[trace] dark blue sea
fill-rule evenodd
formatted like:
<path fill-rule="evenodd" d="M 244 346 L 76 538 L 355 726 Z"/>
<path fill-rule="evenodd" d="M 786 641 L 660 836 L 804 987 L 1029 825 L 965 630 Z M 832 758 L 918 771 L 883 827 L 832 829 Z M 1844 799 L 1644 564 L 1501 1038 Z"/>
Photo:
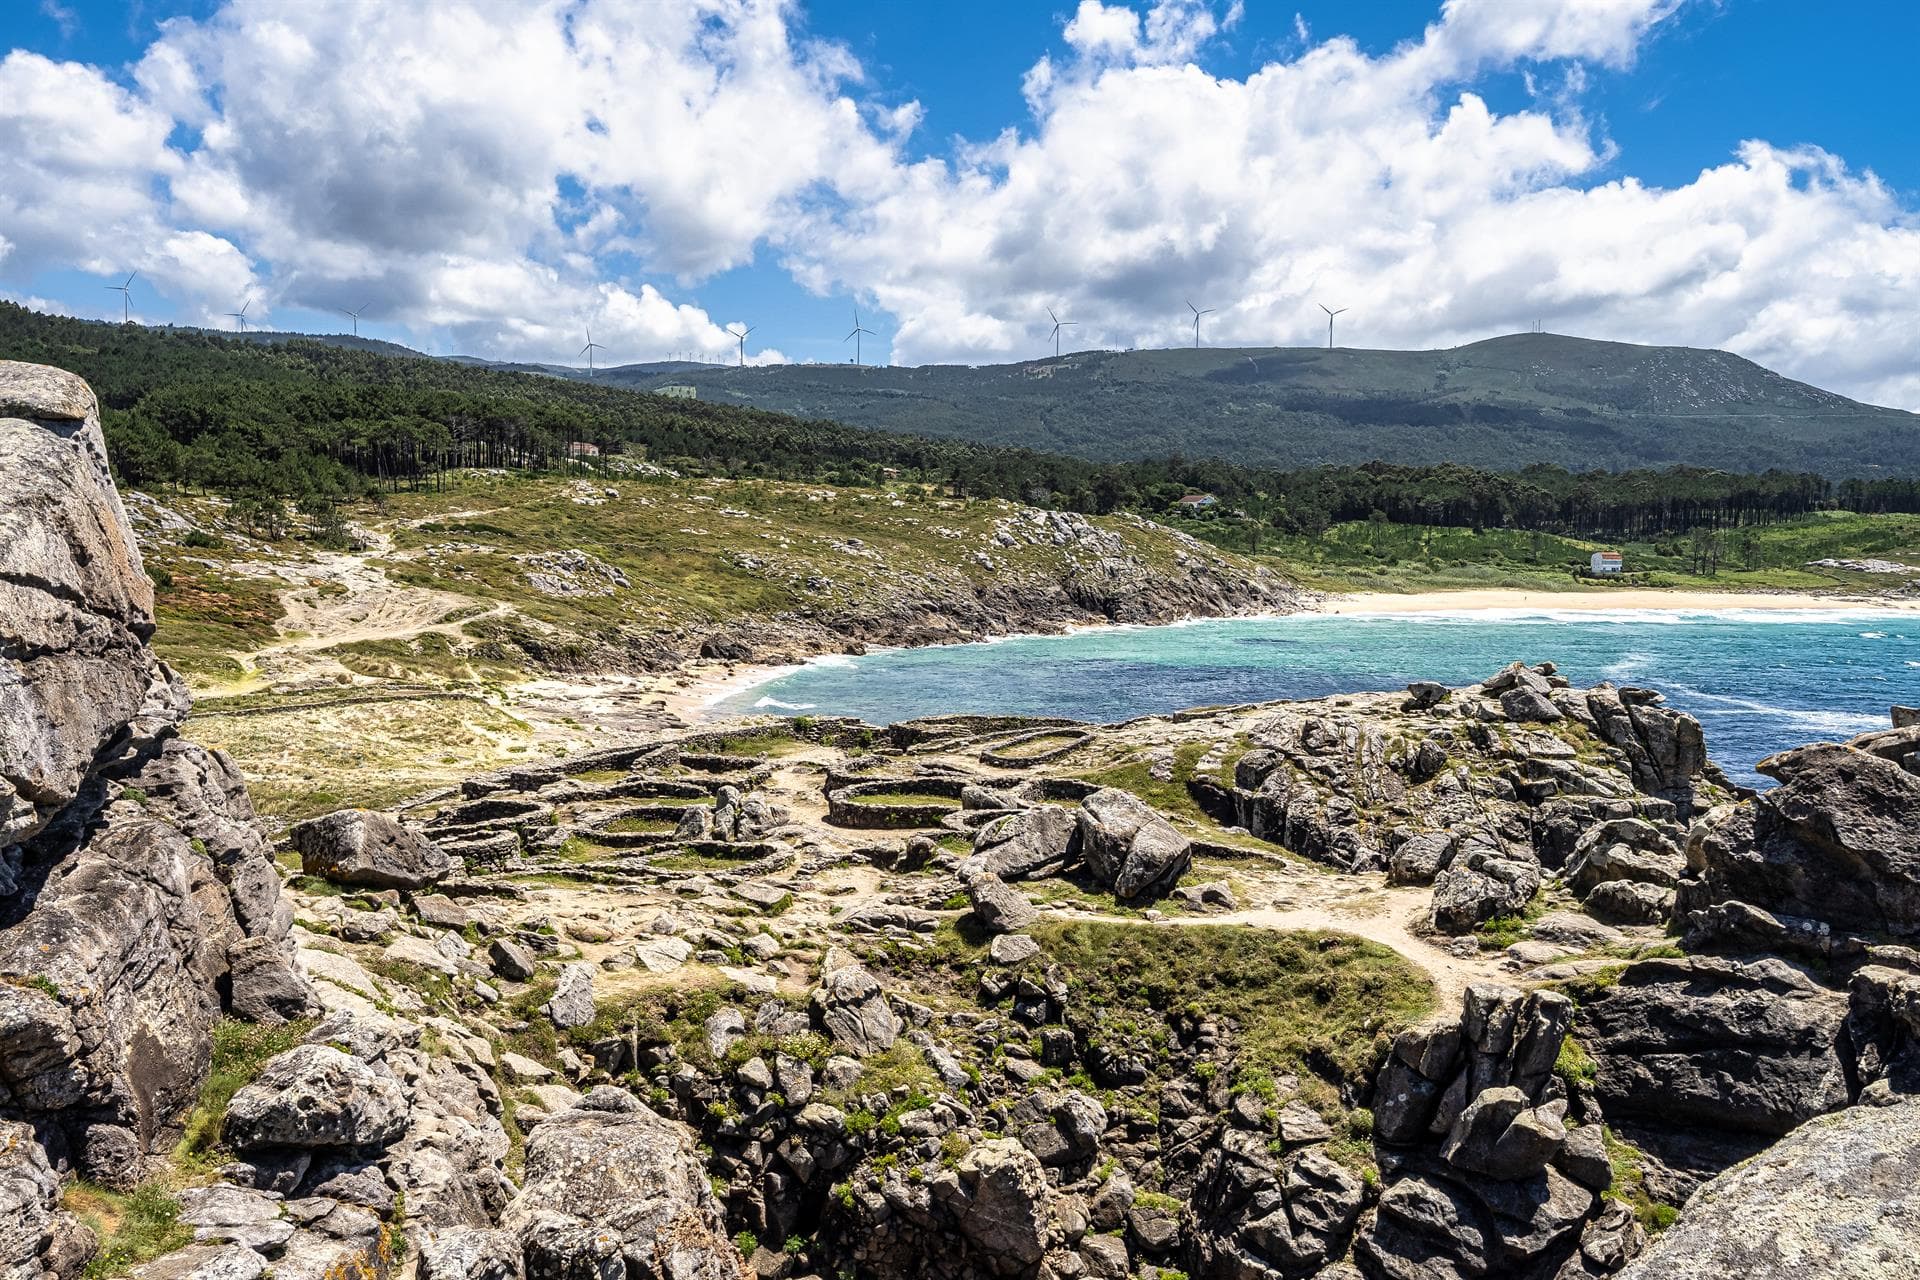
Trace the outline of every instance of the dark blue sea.
<path fill-rule="evenodd" d="M 859 658 L 826 658 L 731 696 L 714 708 L 720 712 L 857 715 L 877 724 L 941 713 L 1022 713 L 1108 722 L 1181 708 L 1395 689 L 1416 678 L 1470 684 L 1512 660 L 1552 661 L 1578 685 L 1605 681 L 1651 687 L 1703 721 L 1712 757 L 1740 781 L 1765 786 L 1751 765 L 1771 752 L 1815 740 L 1838 740 L 1887 724 L 1890 703 L 1920 703 L 1920 615 L 1885 611 L 1484 611 L 1450 614 L 1306 615 L 1089 630 L 1058 637 L 1022 637 L 980 644 L 877 651 Z"/>

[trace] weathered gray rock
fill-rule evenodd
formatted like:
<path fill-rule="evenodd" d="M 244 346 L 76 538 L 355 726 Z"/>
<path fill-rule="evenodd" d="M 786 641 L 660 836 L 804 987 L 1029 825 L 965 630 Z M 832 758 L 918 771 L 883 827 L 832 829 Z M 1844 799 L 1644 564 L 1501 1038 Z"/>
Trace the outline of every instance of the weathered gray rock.
<path fill-rule="evenodd" d="M 1717 957 L 1640 960 L 1580 1005 L 1577 1033 L 1598 1067 L 1594 1086 L 1610 1118 L 1642 1117 L 1661 1126 L 1697 1125 L 1779 1136 L 1809 1119 L 1847 1104 L 1846 1074 L 1835 1046 L 1848 1010 L 1847 996 L 1820 986 L 1800 970 L 1776 958 L 1745 962 Z"/>
<path fill-rule="evenodd" d="M 991 935 L 1016 932 L 1029 926 L 1038 916 L 1038 912 L 1026 897 L 983 866 L 975 864 L 962 867 L 962 882 L 975 916 Z"/>
<path fill-rule="evenodd" d="M 1458 1019 L 1434 1021 L 1398 1034 L 1377 1079 L 1373 1104 L 1376 1140 L 1388 1146 L 1411 1146 L 1448 1135 L 1471 1101 L 1488 1090 L 1513 1086 L 1530 1106 L 1545 1101 L 1545 1088 L 1574 1017 L 1574 1002 L 1557 991 L 1523 991 L 1478 983 L 1469 987 Z"/>
<path fill-rule="evenodd" d="M 1531 860 L 1501 857 L 1475 852 L 1458 859 L 1435 877 L 1430 918 L 1435 929 L 1450 933 L 1466 933 L 1485 921 L 1523 911 L 1538 890 L 1542 879 L 1539 865 Z"/>
<path fill-rule="evenodd" d="M 595 1017 L 594 967 L 582 961 L 562 966 L 553 995 L 540 1009 L 557 1027 L 564 1030 L 586 1025 Z"/>
<path fill-rule="evenodd" d="M 217 1183 L 207 1187 L 191 1188 L 181 1192 L 177 1198 L 181 1207 L 179 1221 L 194 1228 L 195 1239 L 199 1242 L 239 1244 L 263 1253 L 279 1251 L 292 1237 L 297 1224 L 283 1216 L 280 1198 L 225 1183 Z"/>
<path fill-rule="evenodd" d="M 1566 1140 L 1567 1132 L 1563 1124 L 1564 1102 L 1533 1108 L 1526 1092 L 1509 1085 L 1484 1089 L 1469 1103 L 1451 1129 L 1440 1153 L 1443 1159 L 1464 1172 L 1504 1180 L 1530 1177 L 1545 1168 Z"/>
<path fill-rule="evenodd" d="M 889 1005 L 882 984 L 848 952 L 838 947 L 830 948 L 823 962 L 821 984 L 811 996 L 811 1008 L 824 1033 L 843 1051 L 861 1056 L 890 1048 L 902 1029 L 900 1021 Z"/>
<path fill-rule="evenodd" d="M 60 1206 L 62 1184 L 28 1125 L 0 1120 L 0 1276 L 32 1280 L 51 1275 L 70 1280 L 93 1254 L 94 1234 Z"/>
<path fill-rule="evenodd" d="M 630 1280 L 739 1280 L 741 1264 L 697 1153 L 691 1131 L 652 1112 L 631 1095 L 603 1086 L 578 1107 L 546 1119 L 527 1139 L 523 1187 L 503 1214 L 500 1227 L 519 1238 L 526 1280 L 569 1280 L 610 1274 Z"/>
<path fill-rule="evenodd" d="M 1845 994 L 1826 989 L 1781 959 L 1750 961 L 1698 956 L 1640 961 L 1581 1002 L 1577 1034 L 1596 1065 L 1593 1088 L 1612 1127 L 1649 1154 L 1647 1178 L 1663 1198 L 1678 1204 L 1702 1181 L 1814 1116 L 1846 1105 L 1849 1099 L 1848 1068 L 1838 1049 L 1849 1006 Z"/>
<path fill-rule="evenodd" d="M 1009 1259 L 1028 1268 L 1039 1262 L 1061 1237 L 1059 1224 L 1052 1211 L 1047 1181 L 1038 1159 L 1010 1139 L 993 1139 L 975 1145 L 961 1157 L 957 1171 L 965 1199 L 959 1214 L 959 1230 L 971 1246 L 988 1259 Z"/>
<path fill-rule="evenodd" d="M 1008 882 L 1056 874 L 1078 855 L 1078 824 L 1073 811 L 1054 805 L 1041 805 L 991 821 L 976 833 L 974 855 L 984 857 L 986 868 Z"/>
<path fill-rule="evenodd" d="M 1089 871 L 1119 898 L 1128 901 L 1168 893 L 1189 865 L 1191 842 L 1154 809 L 1129 792 L 1108 787 L 1084 798 L 1078 818 L 1081 850 Z"/>
<path fill-rule="evenodd" d="M 420 1234 L 417 1267 L 418 1280 L 520 1280 L 522 1273 L 522 1252 L 519 1239 L 511 1232 L 482 1227 L 460 1226 L 437 1231 L 429 1230 Z"/>
<path fill-rule="evenodd" d="M 373 1065 L 327 1044 L 302 1044 L 268 1061 L 253 1082 L 240 1089 L 230 1102 L 222 1129 L 226 1142 L 241 1153 L 272 1147 L 316 1148 L 385 1147 L 406 1129 L 408 1102 L 400 1083 Z"/>
<path fill-rule="evenodd" d="M 1037 941 L 1027 934 L 1002 934 L 993 938 L 989 945 L 989 955 L 994 963 L 1004 965 L 1017 965 L 1039 954 L 1041 949 Z"/>
<path fill-rule="evenodd" d="M 1583 900 L 1583 906 L 1599 919 L 1624 924 L 1659 924 L 1669 919 L 1673 913 L 1676 896 L 1676 890 L 1651 883 L 1622 879 L 1599 883 Z"/>
<path fill-rule="evenodd" d="M 488 957 L 495 973 L 509 981 L 522 982 L 531 980 L 537 971 L 537 965 L 533 956 L 523 945 L 510 939 L 501 938 L 490 941 L 488 949 Z"/>
<path fill-rule="evenodd" d="M 225 967 L 221 940 L 240 936 L 236 927 L 204 908 L 220 908 L 223 896 L 208 861 L 177 830 L 143 819 L 138 809 L 120 804 L 63 877 L 47 887 L 24 920 L 0 932 L 0 1108 L 48 1117 L 68 1147 L 55 1155 L 73 1159 L 89 1176 L 115 1183 L 137 1180 L 140 1156 L 178 1136 L 178 1119 L 193 1102 L 206 1072 L 212 1026 L 220 1011 L 217 982 Z"/>
<path fill-rule="evenodd" d="M 1442 832 L 1427 832 L 1410 836 L 1395 849 L 1389 862 L 1389 879 L 1396 884 L 1430 885 L 1455 855 L 1455 841 L 1450 834 Z"/>
<path fill-rule="evenodd" d="M 1621 1275 L 1621 1280 L 1694 1280 L 1701 1277 L 1742 1277 L 1746 1280 L 1796 1280 L 1813 1276 L 1864 1280 L 1920 1274 L 1914 1241 L 1920 1240 L 1920 1100 L 1909 1099 L 1888 1107 L 1857 1106 L 1807 1122 L 1752 1159 L 1711 1179 L 1690 1198 L 1677 1224 L 1662 1234 Z"/>
<path fill-rule="evenodd" d="M 412 902 L 415 917 L 423 924 L 431 927 L 458 931 L 466 928 L 471 921 L 469 913 L 454 900 L 442 894 L 427 894 L 415 897 Z"/>
<path fill-rule="evenodd" d="M 1740 900 L 1775 914 L 1816 919 L 1843 928 L 1900 933 L 1920 932 L 1920 843 L 1913 836 L 1920 823 L 1920 779 L 1889 759 L 1848 746 L 1820 743 L 1768 757 L 1757 767 L 1782 785 L 1715 815 L 1689 840 L 1688 859 L 1694 873 L 1681 887 L 1677 910 L 1692 912 L 1729 900 Z"/>
<path fill-rule="evenodd" d="M 35 834 L 77 795 L 96 760 L 145 702 L 154 660 L 145 642 L 153 627 L 152 588 L 111 476 L 93 394 L 82 379 L 58 369 L 0 360 L 0 597 L 0 850 Z"/>
<path fill-rule="evenodd" d="M 1654 691 L 1628 687 L 1616 689 L 1604 684 L 1586 692 L 1586 708 L 1602 738 L 1625 753 L 1637 788 L 1673 801 L 1683 820 L 1691 816 L 1696 792 L 1702 782 L 1718 779 L 1708 762 L 1703 732 L 1696 718 L 1664 707 L 1662 695 Z"/>
<path fill-rule="evenodd" d="M 135 1267 L 130 1274 L 137 1280 L 256 1280 L 265 1273 L 267 1263 L 262 1254 L 241 1245 L 197 1244 Z"/>
<path fill-rule="evenodd" d="M 1235 1130 L 1227 1132 L 1201 1162 L 1193 1196 L 1194 1224 L 1192 1247 L 1205 1275 L 1236 1275 L 1251 1280 L 1280 1280 L 1320 1273 L 1320 1268 L 1344 1250 L 1366 1199 L 1360 1180 L 1314 1147 L 1282 1159 L 1270 1151 L 1262 1135 Z"/>
<path fill-rule="evenodd" d="M 304 872 L 338 884 L 408 890 L 423 889 L 447 877 L 453 869 L 447 854 L 440 847 L 387 815 L 372 810 L 345 809 L 294 825 L 289 834 L 290 845 L 301 855 Z"/>
<path fill-rule="evenodd" d="M 292 921 L 270 853 L 232 761 L 177 736 L 191 702 L 184 682 L 150 653 L 151 589 L 108 471 L 91 392 L 72 374 L 0 362 L 0 1114 L 31 1120 L 54 1164 L 116 1186 L 141 1178 L 146 1157 L 171 1146 L 204 1078 L 212 1025 L 223 1011 L 267 1022 L 300 1016 L 312 1009 L 312 993 L 293 971 L 286 937 Z"/>

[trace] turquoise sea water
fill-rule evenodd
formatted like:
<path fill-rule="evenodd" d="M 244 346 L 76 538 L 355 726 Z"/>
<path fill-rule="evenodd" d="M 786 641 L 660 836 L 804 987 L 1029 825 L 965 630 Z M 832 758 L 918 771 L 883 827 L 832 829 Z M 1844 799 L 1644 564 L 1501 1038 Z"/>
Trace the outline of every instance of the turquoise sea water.
<path fill-rule="evenodd" d="M 723 713 L 767 712 L 854 715 L 878 723 L 953 712 L 1057 715 L 1105 723 L 1182 708 L 1399 688 L 1414 678 L 1469 684 L 1514 659 L 1553 662 L 1578 685 L 1607 681 L 1656 688 L 1704 723 L 1711 756 L 1743 782 L 1765 786 L 1750 766 L 1768 753 L 1809 741 L 1840 739 L 1887 724 L 1890 703 L 1920 703 L 1920 615 L 1870 611 L 1809 613 L 1555 610 L 1373 616 L 1322 614 L 1089 630 L 1059 637 L 1032 637 L 823 659 L 731 696 L 714 708 Z"/>

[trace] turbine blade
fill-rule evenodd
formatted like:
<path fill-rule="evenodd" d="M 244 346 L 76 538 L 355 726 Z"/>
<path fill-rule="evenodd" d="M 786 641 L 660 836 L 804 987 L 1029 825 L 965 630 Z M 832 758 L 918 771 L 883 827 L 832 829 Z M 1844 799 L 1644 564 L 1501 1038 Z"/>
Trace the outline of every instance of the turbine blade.
<path fill-rule="evenodd" d="M 137 274 L 137 269 L 129 274 L 123 288 L 128 287 Z"/>

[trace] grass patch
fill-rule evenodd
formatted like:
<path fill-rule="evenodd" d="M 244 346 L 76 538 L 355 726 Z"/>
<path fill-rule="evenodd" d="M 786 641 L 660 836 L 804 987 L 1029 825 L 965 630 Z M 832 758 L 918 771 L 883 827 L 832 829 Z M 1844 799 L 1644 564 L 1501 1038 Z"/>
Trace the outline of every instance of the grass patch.
<path fill-rule="evenodd" d="M 653 834 L 669 834 L 677 830 L 678 823 L 672 819 L 652 817 L 621 817 L 610 822 L 602 830 L 612 833 Z"/>
<path fill-rule="evenodd" d="M 1392 1034 L 1430 1011 L 1434 1000 L 1430 982 L 1392 949 L 1350 935 L 1319 931 L 1283 933 L 1226 926 L 1157 927 L 1116 923 L 1048 921 L 1031 930 L 1050 958 L 1065 970 L 1079 1006 L 1146 1017 L 1175 1010 L 1192 1016 L 1231 1019 L 1240 1029 L 1240 1069 L 1271 1074 L 1292 1071 L 1324 1077 L 1354 1078 L 1369 1070 L 1385 1051 Z"/>
<path fill-rule="evenodd" d="M 1627 1204 L 1643 1227 L 1651 1233 L 1663 1231 L 1677 1220 L 1680 1211 L 1675 1207 L 1654 1199 L 1646 1189 L 1643 1167 L 1645 1156 L 1637 1147 L 1616 1135 L 1610 1128 L 1602 1126 L 1603 1143 L 1614 1171 L 1613 1186 L 1602 1194 L 1607 1198 Z"/>
<path fill-rule="evenodd" d="M 125 1274 L 134 1267 L 193 1242 L 193 1228 L 179 1221 L 180 1205 L 163 1182 L 156 1178 L 123 1194 L 87 1181 L 75 1181 L 63 1193 L 62 1206 L 77 1216 L 98 1237 L 100 1247 L 83 1272 L 83 1280 L 96 1280 Z"/>

